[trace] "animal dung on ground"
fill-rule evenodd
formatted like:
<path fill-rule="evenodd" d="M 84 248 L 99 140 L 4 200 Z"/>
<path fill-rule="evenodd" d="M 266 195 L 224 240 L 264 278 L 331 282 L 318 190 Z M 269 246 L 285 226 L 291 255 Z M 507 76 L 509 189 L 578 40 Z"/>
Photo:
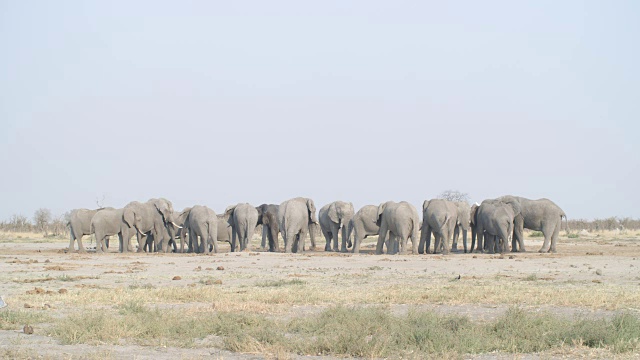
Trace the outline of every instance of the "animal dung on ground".
<path fill-rule="evenodd" d="M 69 291 L 66 289 L 62 288 L 58 290 L 58 293 L 61 294 L 65 294 Z"/>
<path fill-rule="evenodd" d="M 179 276 L 175 276 L 171 279 L 174 280 L 181 280 L 181 277 Z"/>
<path fill-rule="evenodd" d="M 224 270 L 226 269 L 222 266 L 218 266 L 217 269 L 218 270 Z"/>
<path fill-rule="evenodd" d="M 24 333 L 29 335 L 33 334 L 34 330 L 33 332 L 33 327 L 29 325 L 24 325 L 23 330 Z"/>

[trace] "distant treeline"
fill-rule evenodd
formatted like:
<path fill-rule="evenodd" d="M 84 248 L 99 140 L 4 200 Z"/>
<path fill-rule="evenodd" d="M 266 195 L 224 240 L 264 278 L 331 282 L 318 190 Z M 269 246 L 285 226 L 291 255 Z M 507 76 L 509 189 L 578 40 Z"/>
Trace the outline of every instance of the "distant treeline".
<path fill-rule="evenodd" d="M 571 232 L 575 232 L 583 230 L 586 230 L 590 232 L 604 231 L 619 230 L 636 230 L 640 229 L 640 219 L 611 217 L 604 219 L 596 219 L 592 220 L 578 219 L 569 219 L 568 224 Z"/>

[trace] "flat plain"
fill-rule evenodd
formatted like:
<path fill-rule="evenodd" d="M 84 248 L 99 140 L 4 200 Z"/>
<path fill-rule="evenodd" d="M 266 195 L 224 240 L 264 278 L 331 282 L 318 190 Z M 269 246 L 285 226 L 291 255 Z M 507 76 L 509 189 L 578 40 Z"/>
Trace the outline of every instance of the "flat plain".
<path fill-rule="evenodd" d="M 260 250 L 257 235 L 252 242 L 253 251 L 231 253 L 225 242 L 220 253 L 211 255 L 147 253 L 120 254 L 112 247 L 107 255 L 67 253 L 68 240 L 44 238 L 36 234 L 0 233 L 0 293 L 8 305 L 0 310 L 0 358 L 89 359 L 208 359 L 397 358 L 640 358 L 640 230 L 639 231 L 584 233 L 577 238 L 567 238 L 563 231 L 555 254 L 538 254 L 542 238 L 526 237 L 527 253 L 423 255 L 373 255 L 376 238 L 367 238 L 360 254 L 311 251 L 301 254 L 270 253 Z M 24 334 L 23 326 L 32 325 L 34 334 Z"/>

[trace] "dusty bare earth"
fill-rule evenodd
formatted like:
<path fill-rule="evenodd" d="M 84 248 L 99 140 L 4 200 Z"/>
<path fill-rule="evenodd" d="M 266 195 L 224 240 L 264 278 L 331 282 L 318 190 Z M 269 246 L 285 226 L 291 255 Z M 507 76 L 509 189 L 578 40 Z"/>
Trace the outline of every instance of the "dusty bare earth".
<path fill-rule="evenodd" d="M 383 305 L 398 313 L 404 313 L 411 309 L 428 309 L 440 313 L 467 315 L 475 321 L 488 321 L 497 317 L 514 305 L 533 311 L 548 312 L 562 316 L 610 317 L 622 310 L 640 313 L 640 231 L 631 231 L 625 234 L 594 234 L 576 239 L 561 238 L 557 254 L 538 254 L 541 240 L 529 238 L 526 243 L 529 252 L 499 255 L 453 253 L 447 256 L 437 255 L 376 256 L 372 254 L 374 239 L 367 239 L 362 254 L 340 254 L 315 251 L 299 254 L 268 253 L 257 249 L 258 239 L 254 238 L 254 252 L 228 253 L 228 245 L 222 247 L 222 252 L 208 256 L 189 254 L 120 254 L 112 250 L 106 255 L 66 253 L 67 239 L 28 239 L 6 234 L 0 237 L 0 293 L 8 305 L 0 311 L 17 310 L 50 315 L 48 322 L 33 325 L 34 335 L 23 334 L 22 325 L 0 331 L 0 358 L 103 359 L 177 359 L 210 358 L 218 359 L 315 358 L 311 356 L 265 353 L 241 354 L 223 350 L 215 337 L 199 339 L 194 346 L 136 345 L 124 339 L 117 345 L 99 343 L 64 345 L 49 332 L 53 322 L 82 311 L 97 310 L 114 314 L 117 305 L 132 299 L 142 299 L 145 305 L 188 312 L 193 309 L 265 314 L 277 318 L 291 318 L 316 313 L 332 305 Z M 637 353 L 614 354 L 608 351 L 577 346 L 568 346 L 551 352 L 536 354 L 487 354 L 462 356 L 470 358 L 613 358 L 639 358 Z"/>

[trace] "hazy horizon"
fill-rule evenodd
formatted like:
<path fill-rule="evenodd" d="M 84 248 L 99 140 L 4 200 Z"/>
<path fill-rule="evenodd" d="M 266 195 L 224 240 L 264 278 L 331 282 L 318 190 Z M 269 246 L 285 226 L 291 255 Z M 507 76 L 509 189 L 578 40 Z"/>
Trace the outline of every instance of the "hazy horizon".
<path fill-rule="evenodd" d="M 335 200 L 352 201 L 355 207 L 392 200 L 407 200 L 419 209 L 423 201 L 449 189 L 468 193 L 473 202 L 508 194 L 533 198 L 549 198 L 563 208 L 569 218 L 640 217 L 640 100 L 640 48 L 635 44 L 640 34 L 640 3 L 631 1 L 439 2 L 328 1 L 315 3 L 289 1 L 189 2 L 142 1 L 130 2 L 29 2 L 0 0 L 0 159 L 0 222 L 17 213 L 32 218 L 36 208 L 49 208 L 56 216 L 74 208 L 95 208 L 97 199 L 107 206 L 122 207 L 131 201 L 165 196 L 177 210 L 200 203 L 219 212 L 234 203 L 278 203 L 296 196 L 312 197 L 318 207 Z"/>

